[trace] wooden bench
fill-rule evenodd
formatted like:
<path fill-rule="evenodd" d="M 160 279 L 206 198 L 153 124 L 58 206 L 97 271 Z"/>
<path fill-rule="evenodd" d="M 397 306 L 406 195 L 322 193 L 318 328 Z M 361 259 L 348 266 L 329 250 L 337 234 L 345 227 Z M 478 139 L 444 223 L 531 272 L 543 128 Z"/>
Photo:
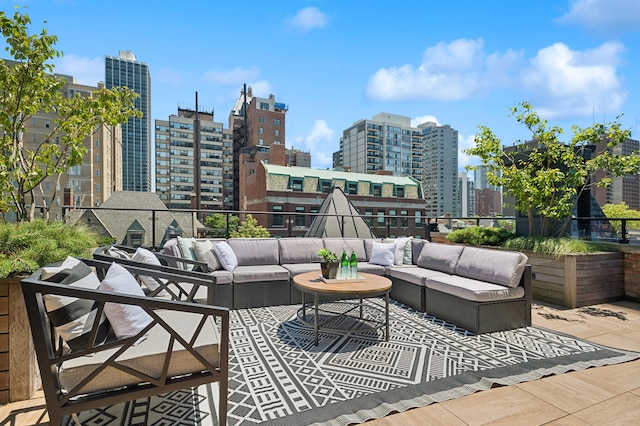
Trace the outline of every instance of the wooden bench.
<path fill-rule="evenodd" d="M 30 276 L 21 282 L 51 424 L 61 424 L 64 417 L 71 414 L 78 423 L 77 413 L 84 411 L 214 382 L 219 382 L 218 420 L 220 425 L 226 425 L 228 380 L 229 309 L 189 301 L 188 292 L 185 300 L 167 300 L 151 297 L 108 292 L 41 280 L 42 269 Z M 79 348 L 67 349 L 50 324 L 50 314 L 46 311 L 45 302 L 47 295 L 61 296 L 90 302 L 97 311 L 86 344 Z M 95 343 L 99 327 L 99 320 L 107 302 L 140 307 L 151 317 L 151 322 L 134 336 L 117 340 L 113 335 L 103 343 Z M 166 280 L 171 279 L 189 283 L 194 286 L 210 286 L 212 281 L 193 277 L 174 277 L 161 271 L 132 267 L 127 267 L 132 274 L 140 273 Z M 101 276 L 112 263 L 86 260 Z"/>

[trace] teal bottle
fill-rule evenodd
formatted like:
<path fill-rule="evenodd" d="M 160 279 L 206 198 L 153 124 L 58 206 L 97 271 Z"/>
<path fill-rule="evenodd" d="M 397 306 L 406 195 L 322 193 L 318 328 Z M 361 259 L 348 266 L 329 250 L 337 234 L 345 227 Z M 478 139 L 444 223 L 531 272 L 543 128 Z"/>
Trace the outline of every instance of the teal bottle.
<path fill-rule="evenodd" d="M 347 249 L 343 249 L 343 252 L 340 263 L 340 279 L 345 279 L 349 278 L 349 261 L 347 257 L 346 250 Z"/>
<path fill-rule="evenodd" d="M 358 268 L 356 255 L 354 251 L 352 250 L 349 262 L 349 278 L 354 279 L 358 278 Z"/>

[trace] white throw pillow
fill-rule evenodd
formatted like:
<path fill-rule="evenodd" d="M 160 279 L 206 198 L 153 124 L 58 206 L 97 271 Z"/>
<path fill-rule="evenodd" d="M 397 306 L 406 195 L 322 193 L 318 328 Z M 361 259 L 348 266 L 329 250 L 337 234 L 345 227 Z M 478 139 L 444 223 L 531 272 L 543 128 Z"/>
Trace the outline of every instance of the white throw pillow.
<path fill-rule="evenodd" d="M 191 237 L 192 238 L 186 238 L 178 236 L 177 238 L 180 251 L 182 258 L 190 260 L 196 260 L 195 253 L 193 246 L 194 241 L 195 243 L 195 238 Z M 191 270 L 193 269 L 194 265 L 184 263 L 184 269 Z"/>
<path fill-rule="evenodd" d="M 148 250 L 141 247 L 138 247 L 131 260 L 139 262 L 146 264 L 157 265 L 161 265 L 160 261 L 157 258 L 152 252 Z M 144 284 L 149 290 L 153 291 L 157 289 L 160 285 L 156 279 L 151 276 L 139 275 L 138 277 L 142 284 Z M 156 295 L 159 297 L 166 297 L 170 295 L 166 290 L 162 290 Z M 163 283 L 166 283 L 166 280 L 162 280 Z"/>
<path fill-rule="evenodd" d="M 233 271 L 238 265 L 238 261 L 236 256 L 232 248 L 226 241 L 224 241 L 213 244 L 213 249 L 220 263 L 225 270 L 229 271 Z"/>
<path fill-rule="evenodd" d="M 395 259 L 396 243 L 383 243 L 373 242 L 372 247 L 371 255 L 369 263 L 376 264 L 384 266 L 393 266 Z"/>
<path fill-rule="evenodd" d="M 200 261 L 205 262 L 209 267 L 212 272 L 221 268 L 220 262 L 218 260 L 213 250 L 213 243 L 208 240 L 204 241 L 195 241 L 193 246 L 195 253 L 196 259 Z"/>
<path fill-rule="evenodd" d="M 104 307 L 105 314 L 111 325 L 116 337 L 120 339 L 134 336 L 147 326 L 152 321 L 152 317 L 139 306 L 107 302 Z M 144 296 L 144 293 L 136 280 L 131 273 L 122 266 L 114 262 L 109 268 L 104 279 L 100 285 L 100 290 L 117 293 Z"/>
<path fill-rule="evenodd" d="M 396 250 L 394 260 L 394 265 L 398 266 L 405 264 L 412 264 L 411 237 L 401 237 L 403 238 L 388 239 L 384 239 L 383 243 L 396 243 Z"/>

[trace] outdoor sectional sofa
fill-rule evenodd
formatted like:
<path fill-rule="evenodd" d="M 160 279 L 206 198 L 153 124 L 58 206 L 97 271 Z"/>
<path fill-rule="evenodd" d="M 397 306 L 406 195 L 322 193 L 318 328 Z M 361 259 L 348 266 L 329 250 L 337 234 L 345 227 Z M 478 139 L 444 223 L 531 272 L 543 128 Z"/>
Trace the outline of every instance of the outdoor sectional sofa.
<path fill-rule="evenodd" d="M 396 253 L 394 265 L 382 265 L 372 261 L 373 244 L 393 243 L 393 240 L 348 238 L 262 238 L 198 239 L 180 238 L 169 240 L 162 249 L 168 259 L 176 259 L 170 266 L 181 267 L 177 259 L 184 258 L 208 263 L 210 269 L 207 273 L 216 278 L 217 300 L 219 305 L 235 309 L 274 305 L 302 303 L 301 292 L 293 286 L 292 277 L 299 273 L 320 270 L 320 259 L 317 253 L 320 248 L 327 248 L 339 256 L 345 249 L 349 255 L 353 250 L 358 258 L 358 271 L 387 276 L 393 284 L 390 296 L 397 301 L 474 333 L 486 333 L 531 325 L 531 269 L 524 254 L 496 249 L 436 243 L 420 239 L 397 239 L 404 247 L 400 256 Z M 224 258 L 230 254 L 207 249 L 225 241 L 237 264 L 226 265 L 229 270 L 223 268 Z"/>

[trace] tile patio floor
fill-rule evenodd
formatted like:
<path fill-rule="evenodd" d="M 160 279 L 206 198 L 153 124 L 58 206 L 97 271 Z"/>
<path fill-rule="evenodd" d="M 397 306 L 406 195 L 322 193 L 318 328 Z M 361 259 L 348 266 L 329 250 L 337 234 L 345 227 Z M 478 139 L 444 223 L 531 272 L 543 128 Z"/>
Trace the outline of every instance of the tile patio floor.
<path fill-rule="evenodd" d="M 494 424 L 517 425 L 640 425 L 640 360 L 622 364 L 588 369 L 580 372 L 573 372 L 512 386 L 498 387 L 449 401 L 392 415 L 365 423 L 370 426 L 405 425 L 481 425 Z M 534 325 L 562 332 L 603 345 L 640 352 L 640 304 L 625 301 L 569 310 L 535 303 L 532 313 Z M 44 406 L 44 399 L 41 393 L 33 399 L 0 406 L 0 425 L 23 426 L 45 424 L 49 421 Z"/>

